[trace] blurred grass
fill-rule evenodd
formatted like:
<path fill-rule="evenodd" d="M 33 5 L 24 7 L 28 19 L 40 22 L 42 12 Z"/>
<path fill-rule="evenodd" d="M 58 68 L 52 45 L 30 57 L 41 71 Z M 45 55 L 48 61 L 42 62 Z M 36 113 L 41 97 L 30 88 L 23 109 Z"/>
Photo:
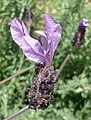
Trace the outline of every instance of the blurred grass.
<path fill-rule="evenodd" d="M 0 0 L 0 56 L 0 81 L 19 71 L 27 67 L 32 66 L 34 63 L 28 60 L 24 56 L 22 52 L 19 48 L 12 40 L 9 27 L 10 27 L 10 23 L 13 17 L 18 17 L 23 20 L 22 15 L 23 17 L 23 13 L 24 7 L 27 4 L 33 14 L 33 23 L 31 29 L 31 35 L 36 37 L 37 38 L 39 37 L 33 32 L 36 30 L 40 29 L 44 29 L 44 22 L 42 16 L 45 12 L 50 12 L 58 22 L 62 25 L 63 31 L 62 39 L 55 53 L 54 59 L 52 64 L 55 68 L 59 68 L 66 55 L 69 53 L 69 49 L 71 48 L 71 41 L 73 37 L 75 31 L 79 23 L 80 19 L 85 18 L 89 19 L 89 26 L 87 29 L 85 39 L 85 43 L 80 48 L 75 50 L 71 56 L 70 59 L 61 74 L 59 78 L 59 80 L 56 86 L 52 103 L 47 109 L 43 111 L 39 110 L 38 111 L 30 110 L 22 114 L 20 117 L 16 118 L 16 120 L 90 120 L 91 118 L 91 1 L 89 0 L 33 0 L 7 0 Z M 0 86 L 0 120 L 3 120 L 6 116 L 10 115 L 26 105 L 27 101 L 26 98 L 26 92 L 25 92 L 27 87 L 31 82 L 34 72 L 34 68 L 33 70 L 29 71 L 7 83 Z"/>

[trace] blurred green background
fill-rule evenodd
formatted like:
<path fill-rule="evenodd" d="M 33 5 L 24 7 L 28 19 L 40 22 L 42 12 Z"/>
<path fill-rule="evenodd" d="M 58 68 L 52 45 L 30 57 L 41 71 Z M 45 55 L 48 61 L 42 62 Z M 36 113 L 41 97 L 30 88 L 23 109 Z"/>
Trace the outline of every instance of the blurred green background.
<path fill-rule="evenodd" d="M 27 5 L 29 6 L 30 10 L 33 14 L 33 18 L 32 16 L 33 22 L 31 28 L 31 36 L 35 37 L 36 38 L 40 38 L 33 32 L 36 30 L 44 29 L 44 22 L 42 16 L 42 15 L 47 12 L 51 13 L 54 17 L 61 25 L 63 29 L 63 32 L 61 41 L 55 53 L 55 54 L 52 65 L 56 68 L 58 69 L 62 63 L 64 59 L 69 52 L 69 50 L 71 47 L 71 42 L 80 20 L 83 18 L 85 18 L 89 20 L 89 25 L 86 32 L 85 38 L 85 42 L 81 47 L 77 49 L 71 54 L 70 58 L 65 67 L 60 75 L 59 79 L 55 87 L 54 96 L 51 105 L 45 110 L 40 110 L 36 111 L 32 110 L 31 109 L 24 113 L 19 117 L 18 117 L 14 120 L 91 120 L 91 0 L 0 0 L 0 80 L 2 80 L 8 77 L 21 70 L 30 66 L 33 66 L 34 63 L 30 61 L 25 57 L 20 49 L 13 41 L 11 37 L 10 30 L 10 24 L 11 20 L 15 17 L 17 17 L 23 20 L 24 20 L 23 15 L 24 10 L 24 6 Z M 3 120 L 5 117 L 10 115 L 14 113 L 27 105 L 27 100 L 26 89 L 29 84 L 31 84 L 32 78 L 34 74 L 34 69 L 33 69 L 21 75 L 4 84 L 0 85 L 0 120 Z"/>

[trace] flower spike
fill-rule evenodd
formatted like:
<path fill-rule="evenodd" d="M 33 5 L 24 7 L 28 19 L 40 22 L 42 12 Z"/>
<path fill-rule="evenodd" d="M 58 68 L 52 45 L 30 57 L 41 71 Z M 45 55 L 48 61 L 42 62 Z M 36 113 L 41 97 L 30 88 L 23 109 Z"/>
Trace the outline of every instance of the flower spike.
<path fill-rule="evenodd" d="M 72 46 L 74 47 L 78 47 L 83 43 L 85 34 L 86 28 L 88 25 L 88 20 L 86 19 L 82 19 L 79 24 L 78 28 L 72 41 Z"/>

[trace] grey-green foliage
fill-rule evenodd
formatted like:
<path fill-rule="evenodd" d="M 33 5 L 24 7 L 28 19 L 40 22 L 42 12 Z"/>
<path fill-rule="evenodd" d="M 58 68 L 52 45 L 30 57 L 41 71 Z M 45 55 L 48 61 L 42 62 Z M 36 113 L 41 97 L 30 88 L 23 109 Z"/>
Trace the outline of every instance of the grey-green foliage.
<path fill-rule="evenodd" d="M 24 5 L 28 4 L 32 13 L 33 13 L 33 22 L 32 26 L 31 31 L 32 36 L 35 36 L 34 30 L 44 28 L 43 18 L 42 20 L 41 15 L 48 11 L 52 14 L 57 21 L 62 25 L 63 31 L 62 38 L 60 43 L 55 53 L 55 56 L 53 61 L 53 65 L 55 68 L 59 68 L 67 54 L 69 53 L 69 49 L 71 48 L 71 41 L 79 23 L 80 19 L 85 18 L 87 18 L 90 22 L 89 21 L 89 26 L 87 29 L 85 39 L 85 43 L 80 48 L 73 51 L 68 62 L 60 75 L 58 82 L 55 87 L 55 90 L 53 99 L 52 103 L 47 109 L 43 111 L 39 110 L 39 111 L 30 110 L 22 114 L 22 116 L 18 118 L 15 119 L 18 120 L 29 120 L 27 119 L 36 120 L 90 120 L 91 118 L 91 23 L 90 25 L 91 19 L 91 2 L 88 0 L 89 1 L 81 0 L 48 0 L 13 0 L 0 0 L 0 80 L 2 80 L 13 74 L 18 71 L 29 66 L 32 66 L 33 63 L 25 58 L 22 52 L 19 48 L 12 40 L 9 29 L 12 18 L 16 16 L 22 19 Z M 31 81 L 34 73 L 34 69 L 30 71 L 29 71 L 7 83 L 0 86 L 0 120 L 2 120 L 7 116 L 14 113 L 27 104 L 26 89 L 29 84 L 31 84 Z M 38 36 L 35 37 L 38 38 Z"/>

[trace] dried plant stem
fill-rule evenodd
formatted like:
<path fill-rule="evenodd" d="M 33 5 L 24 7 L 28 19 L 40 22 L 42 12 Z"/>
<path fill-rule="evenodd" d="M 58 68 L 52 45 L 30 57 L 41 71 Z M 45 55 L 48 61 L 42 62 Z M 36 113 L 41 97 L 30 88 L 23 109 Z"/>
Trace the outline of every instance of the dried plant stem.
<path fill-rule="evenodd" d="M 8 81 L 14 78 L 15 77 L 16 77 L 24 73 L 29 70 L 30 70 L 35 66 L 31 66 L 31 67 L 26 68 L 17 73 L 16 73 L 13 75 L 5 79 L 0 82 L 0 85 L 3 84 Z"/>
<path fill-rule="evenodd" d="M 55 81 L 57 81 L 59 76 L 66 64 L 70 56 L 70 54 L 68 54 L 61 65 L 58 72 L 55 77 L 54 80 Z"/>
<path fill-rule="evenodd" d="M 23 108 L 19 111 L 12 115 L 6 118 L 5 120 L 12 120 L 16 117 L 20 115 L 24 112 L 28 110 L 29 108 L 28 104 L 27 106 Z"/>

